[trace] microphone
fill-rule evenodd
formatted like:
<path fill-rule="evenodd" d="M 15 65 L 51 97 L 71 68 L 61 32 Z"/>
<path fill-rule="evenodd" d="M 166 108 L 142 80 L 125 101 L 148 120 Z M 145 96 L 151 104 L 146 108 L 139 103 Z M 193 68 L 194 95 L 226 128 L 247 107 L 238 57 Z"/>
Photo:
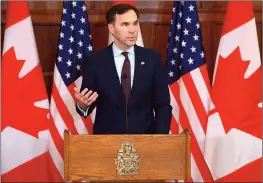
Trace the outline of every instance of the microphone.
<path fill-rule="evenodd" d="M 127 78 L 127 74 L 125 74 L 127 73 L 123 74 L 123 78 L 124 78 L 126 82 Z M 126 87 L 126 84 L 125 85 Z"/>
<path fill-rule="evenodd" d="M 127 102 L 126 97 L 125 98 L 125 125 L 126 125 L 125 129 L 125 133 L 128 133 L 128 113 L 127 115 L 128 105 L 127 107 L 128 103 L 127 105 L 128 101 Z M 127 79 L 128 77 L 126 73 L 124 73 L 122 77 L 123 77 L 124 84 L 125 96 L 128 96 L 127 95 Z"/>

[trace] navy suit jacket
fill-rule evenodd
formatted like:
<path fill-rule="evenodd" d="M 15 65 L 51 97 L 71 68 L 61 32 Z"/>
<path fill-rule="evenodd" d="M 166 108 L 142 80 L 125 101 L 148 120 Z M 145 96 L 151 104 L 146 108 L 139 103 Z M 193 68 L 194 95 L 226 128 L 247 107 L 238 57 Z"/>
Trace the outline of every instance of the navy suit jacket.
<path fill-rule="evenodd" d="M 157 51 L 150 49 L 148 49 L 135 45 L 135 67 L 133 84 L 130 97 L 127 106 L 127 121 L 126 118 L 126 106 L 125 99 L 115 65 L 111 44 L 107 47 L 99 51 L 90 54 L 84 59 L 82 68 L 83 72 L 83 79 L 81 89 L 81 91 L 86 88 L 97 92 L 99 96 L 95 102 L 89 107 L 88 116 L 96 106 L 96 115 L 93 130 L 93 134 L 121 134 L 125 133 L 132 134 L 168 134 L 170 129 L 171 113 L 170 98 L 168 86 L 168 78 L 161 64 L 161 57 Z M 80 115 L 84 114 L 77 107 L 77 110 Z"/>

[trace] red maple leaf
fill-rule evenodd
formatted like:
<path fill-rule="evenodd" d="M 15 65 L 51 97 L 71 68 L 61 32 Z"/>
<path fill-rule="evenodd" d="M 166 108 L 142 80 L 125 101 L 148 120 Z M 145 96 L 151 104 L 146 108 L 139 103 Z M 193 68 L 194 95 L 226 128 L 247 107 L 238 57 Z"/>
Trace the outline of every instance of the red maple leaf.
<path fill-rule="evenodd" d="M 226 133 L 233 128 L 235 128 L 260 138 L 262 137 L 262 125 L 261 127 L 262 119 L 261 108 L 258 107 L 258 105 L 262 100 L 262 86 L 261 71 L 261 67 L 256 70 L 249 78 L 245 79 L 244 75 L 250 62 L 251 61 L 242 61 L 239 47 L 225 59 L 220 56 L 218 63 L 217 73 L 216 73 L 214 85 L 212 91 L 212 98 L 217 110 L 220 114 Z"/>
<path fill-rule="evenodd" d="M 48 129 L 48 120 L 47 118 L 48 110 L 34 106 L 35 102 L 47 99 L 47 96 L 42 77 L 41 70 L 40 66 L 38 65 L 22 78 L 18 77 L 20 71 L 25 61 L 17 60 L 14 49 L 13 47 L 3 55 L 2 60 L 2 131 L 9 126 L 38 138 L 38 132 Z"/>

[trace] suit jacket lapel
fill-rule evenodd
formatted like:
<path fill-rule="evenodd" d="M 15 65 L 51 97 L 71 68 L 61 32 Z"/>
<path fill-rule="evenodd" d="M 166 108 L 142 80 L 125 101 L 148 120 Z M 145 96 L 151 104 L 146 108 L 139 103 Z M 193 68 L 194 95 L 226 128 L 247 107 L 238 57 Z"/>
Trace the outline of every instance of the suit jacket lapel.
<path fill-rule="evenodd" d="M 125 99 L 120 82 L 116 68 L 113 53 L 112 49 L 112 45 L 111 43 L 108 47 L 107 52 L 106 67 L 105 67 L 108 73 L 109 78 L 108 78 L 110 83 L 112 84 L 113 92 L 113 96 L 116 96 L 116 98 L 119 98 L 122 103 L 123 101 L 124 103 Z"/>

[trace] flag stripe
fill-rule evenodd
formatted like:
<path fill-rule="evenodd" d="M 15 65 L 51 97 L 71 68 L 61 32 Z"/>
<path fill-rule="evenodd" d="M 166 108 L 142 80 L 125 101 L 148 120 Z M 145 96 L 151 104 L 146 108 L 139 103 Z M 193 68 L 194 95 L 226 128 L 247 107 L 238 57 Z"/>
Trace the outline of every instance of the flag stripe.
<path fill-rule="evenodd" d="M 208 66 L 205 64 L 202 66 L 198 68 L 200 69 L 196 69 L 194 70 L 190 73 L 192 77 L 194 84 L 198 92 L 199 96 L 198 98 L 200 98 L 202 103 L 203 108 L 205 111 L 207 116 L 209 110 L 209 106 L 211 101 L 210 92 L 209 90 L 210 88 L 209 78 L 208 77 L 206 67 Z"/>
<path fill-rule="evenodd" d="M 174 117 L 174 114 L 171 119 L 171 124 L 170 129 L 172 134 L 178 134 L 179 132 L 178 124 Z"/>
<path fill-rule="evenodd" d="M 52 139 L 52 142 L 56 144 L 55 145 L 57 150 L 56 150 L 60 155 L 63 159 L 64 155 L 63 146 L 63 139 L 60 135 L 55 125 L 53 117 L 51 115 L 50 120 L 50 121 L 54 123 L 51 123 L 50 127 L 50 131 Z"/>
<path fill-rule="evenodd" d="M 83 121 L 85 126 L 88 131 L 87 134 L 93 134 L 93 121 L 90 114 L 87 118 L 81 117 L 82 121 Z"/>
<path fill-rule="evenodd" d="M 78 134 L 86 134 L 87 132 L 87 130 L 84 124 L 84 123 L 81 118 L 77 112 L 75 108 L 76 106 L 71 94 L 68 90 L 64 82 L 63 81 L 59 72 L 57 69 L 57 67 L 55 65 L 54 72 L 54 81 L 55 85 L 58 89 L 60 94 L 63 101 L 70 113 L 74 120 L 74 123 L 76 128 L 78 132 Z"/>
<path fill-rule="evenodd" d="M 95 121 L 96 112 L 96 108 L 94 108 L 94 109 L 90 115 L 90 117 L 92 124 L 93 125 Z"/>
<path fill-rule="evenodd" d="M 64 162 L 61 156 L 61 154 L 62 153 L 58 152 L 58 149 L 54 142 L 52 138 L 50 138 L 49 143 L 49 152 L 54 164 L 55 164 L 56 167 L 62 178 L 64 177 Z M 51 171 L 53 177 L 54 176 L 55 176 L 53 171 L 52 173 Z"/>
<path fill-rule="evenodd" d="M 200 84 L 203 86 L 201 88 L 198 83 L 198 81 L 197 83 L 194 79 L 194 81 L 200 94 L 202 94 L 207 96 L 201 96 L 201 98 L 205 98 L 206 99 L 202 99 L 203 103 L 204 106 L 208 106 L 207 114 L 208 113 L 209 115 L 209 111 L 214 108 L 214 104 L 212 103 L 211 94 L 210 96 L 211 90 L 211 86 L 209 77 L 207 71 L 207 64 L 204 64 L 204 65 L 200 67 L 200 72 L 201 70 L 200 75 L 201 73 L 203 80 L 204 78 L 204 84 Z M 206 89 L 204 90 L 200 89 L 203 87 Z M 206 86 L 203 85 L 205 84 Z"/>
<path fill-rule="evenodd" d="M 204 145 L 204 143 L 205 135 L 199 119 L 195 111 L 195 107 L 193 105 L 191 100 L 190 99 L 189 93 L 195 92 L 193 91 L 188 91 L 186 88 L 184 80 L 185 76 L 187 77 L 186 75 L 182 77 L 184 78 L 179 80 L 181 81 L 180 88 L 180 100 L 183 108 L 186 113 L 187 118 L 187 122 L 190 122 L 189 125 L 190 123 L 189 127 L 191 127 L 193 131 L 199 145 L 200 149 L 203 149 Z M 189 75 L 188 73 L 187 75 Z"/>
<path fill-rule="evenodd" d="M 57 109 L 62 119 L 67 127 L 68 130 L 74 135 L 78 134 L 74 124 L 74 121 L 71 115 L 70 115 L 68 110 L 64 104 L 64 103 L 60 95 L 58 90 L 57 89 L 57 88 L 53 83 L 52 96 L 56 102 Z"/>
<path fill-rule="evenodd" d="M 197 85 L 195 85 L 194 80 L 198 80 L 200 81 L 203 79 L 198 77 L 194 79 L 191 74 L 192 72 L 189 74 L 185 74 L 187 75 L 183 76 L 183 83 L 186 85 L 183 85 L 188 92 L 189 96 L 186 96 L 186 98 L 190 100 L 188 102 L 192 101 L 191 102 L 189 106 L 188 104 L 189 110 L 194 112 L 187 113 L 191 116 L 191 117 L 196 119 L 196 123 L 193 125 L 198 128 L 195 129 L 198 129 L 199 127 L 200 132 L 194 132 L 200 134 L 201 132 L 201 137 L 203 141 L 205 137 L 205 136 L 204 132 L 206 127 L 205 125 L 207 121 L 207 114 L 206 110 L 207 110 L 204 106 L 201 100 L 200 94 L 202 94 L 197 91 Z M 190 122 L 194 122 L 192 118 L 190 121 Z M 184 89 L 184 87 L 181 87 L 181 89 Z M 203 147 L 202 145 L 201 150 Z M 181 92 L 184 93 L 184 91 Z M 198 70 L 200 69 L 195 69 Z"/>
<path fill-rule="evenodd" d="M 195 182 L 203 182 L 204 180 L 201 174 L 194 158 L 192 152 L 191 154 L 191 173 L 192 171 L 191 176 L 192 180 L 190 181 Z"/>
<path fill-rule="evenodd" d="M 192 129 L 190 125 L 186 114 L 184 109 L 183 108 L 183 107 L 180 100 L 178 99 L 177 99 L 179 106 L 181 110 L 180 111 L 180 119 L 179 119 L 181 123 L 180 123 L 179 127 L 180 125 L 182 129 L 187 129 L 185 128 L 189 129 L 190 133 L 192 134 L 191 137 L 191 151 L 194 152 L 196 153 L 192 155 L 195 156 L 196 156 L 197 153 L 202 154 L 200 149 L 198 145 L 197 146 L 197 141 L 195 137 L 195 134 L 194 134 Z M 192 174 L 194 171 L 197 175 L 199 171 L 200 170 L 196 167 L 192 166 L 192 163 L 191 165 L 192 169 L 191 170 Z M 198 177 L 202 177 L 201 175 L 197 177 L 195 179 L 196 181 L 198 178 Z M 202 181 L 200 180 L 198 180 L 198 181 Z M 197 168 L 196 170 L 195 168 L 196 168 Z M 198 162 L 198 159 L 197 160 Z M 199 162 L 198 163 L 199 165 Z"/>
<path fill-rule="evenodd" d="M 198 174 L 197 171 L 199 171 L 201 175 L 202 176 L 204 181 L 208 182 L 213 180 L 210 175 L 208 170 L 209 170 L 205 162 L 204 158 L 197 141 L 195 136 L 191 128 L 188 127 L 189 123 L 188 121 L 188 124 L 183 124 L 182 122 L 182 126 L 183 128 L 187 128 L 189 129 L 191 134 L 192 134 L 191 139 L 191 150 L 194 158 L 197 165 L 197 169 L 194 169 L 195 168 L 194 166 L 192 170 L 193 170 L 192 174 L 194 174 L 194 172 Z M 186 115 L 184 111 L 183 114 L 180 115 L 182 116 L 181 120 L 186 120 Z M 196 177 L 195 179 L 197 179 Z M 199 181 L 201 181 L 200 179 Z"/>
<path fill-rule="evenodd" d="M 189 121 L 187 115 L 189 113 L 189 109 L 186 114 L 186 109 L 188 109 L 189 108 L 187 103 L 185 104 L 184 105 L 187 107 L 183 107 L 182 100 L 184 99 L 179 99 L 175 97 L 180 109 L 180 117 L 179 121 L 181 122 L 180 124 L 184 130 L 185 129 L 187 128 L 189 129 L 191 134 L 192 134 L 191 139 L 191 149 L 193 153 L 194 151 L 193 155 L 197 165 L 197 169 L 192 168 L 192 174 L 199 174 L 200 171 L 201 175 L 194 178 L 192 179 L 196 180 L 200 177 L 204 177 L 202 178 L 206 181 L 209 181 L 214 180 L 211 177 L 209 170 L 204 160 L 203 154 L 201 150 L 198 142 L 195 135 L 196 135 L 193 131 L 192 126 Z M 188 92 L 185 87 L 183 87 L 184 84 L 180 78 L 180 81 L 173 84 L 174 85 L 169 85 L 173 87 L 171 88 L 176 88 L 176 84 L 177 86 L 180 82 L 180 97 L 181 97 L 185 94 L 181 94 L 184 93 L 187 95 L 188 95 Z M 189 101 L 189 95 L 188 98 L 188 99 L 185 100 L 189 102 L 188 103 L 192 103 Z M 201 142 L 204 142 L 204 138 L 203 138 Z M 190 111 L 191 114 L 194 114 L 192 113 L 194 112 Z M 196 133 L 199 133 L 197 130 Z M 199 129 L 201 128 L 202 129 L 200 126 Z M 184 97 L 187 98 L 186 96 Z"/>
<path fill-rule="evenodd" d="M 211 174 L 210 176 L 209 170 L 205 162 L 202 151 L 201 150 L 198 142 L 194 132 L 193 131 L 187 116 L 186 112 L 183 107 L 181 103 L 179 103 L 179 107 L 181 108 L 180 117 L 181 124 L 183 129 L 184 129 L 188 128 L 191 134 L 192 134 L 191 139 L 191 150 L 193 154 L 193 156 L 196 162 L 197 166 L 199 170 L 196 169 L 196 170 L 191 173 L 199 171 L 200 172 L 202 176 L 204 181 L 212 181 Z"/>
<path fill-rule="evenodd" d="M 53 116 L 54 123 L 58 131 L 61 138 L 63 139 L 63 134 L 65 129 L 67 129 L 66 124 L 65 126 L 64 122 L 61 117 L 59 111 L 58 113 L 57 108 L 54 100 L 52 96 L 51 95 L 51 99 L 50 104 L 51 102 L 50 111 L 52 118 Z"/>
<path fill-rule="evenodd" d="M 179 117 L 180 109 L 178 104 L 176 100 L 175 99 L 175 98 L 174 94 L 178 95 L 176 97 L 179 98 L 179 87 L 177 83 L 172 83 L 174 84 L 170 85 L 169 89 L 170 93 L 170 102 L 172 107 L 173 105 L 172 112 L 172 113 L 174 117 L 177 122 L 179 121 Z"/>
<path fill-rule="evenodd" d="M 170 130 L 172 134 L 178 134 L 180 132 L 178 123 L 179 119 L 179 107 L 174 97 L 170 87 L 169 86 L 170 100 L 170 105 L 173 106 L 172 110 L 172 114 L 171 123 Z M 174 86 L 176 86 L 175 84 Z M 178 93 L 177 91 L 176 93 Z"/>
<path fill-rule="evenodd" d="M 193 157 L 193 153 L 191 153 L 191 176 L 193 180 L 201 182 L 203 181 L 203 179 L 197 166 L 196 163 L 195 159 Z M 179 103 L 177 103 L 173 93 L 172 91 L 175 91 L 180 88 L 178 88 L 178 84 L 177 82 L 170 85 L 171 93 L 170 92 L 171 97 L 171 101 L 173 105 L 174 104 L 178 105 L 178 108 L 182 109 L 180 105 L 179 107 Z M 177 119 L 179 120 L 173 121 L 172 122 L 172 123 L 176 123 L 179 129 L 178 131 L 181 132 L 183 128 L 184 130 L 185 128 L 186 127 L 182 127 L 181 124 L 177 124 L 179 123 L 175 121 L 182 121 L 180 120 L 182 119 Z M 175 94 L 177 95 L 177 99 L 179 102 L 179 97 L 178 92 L 175 92 Z M 179 114 L 181 118 L 181 116 L 182 114 L 178 112 L 177 116 L 179 118 Z M 193 152 L 192 144 L 192 141 L 194 141 L 191 139 L 191 148 Z M 195 135 L 194 134 L 191 131 L 191 129 L 190 129 L 191 134 L 193 134 L 191 137 Z M 173 132 L 174 130 L 171 129 L 173 134 Z M 191 179 L 190 182 L 193 182 Z M 173 117 L 174 119 L 174 116 Z"/>

